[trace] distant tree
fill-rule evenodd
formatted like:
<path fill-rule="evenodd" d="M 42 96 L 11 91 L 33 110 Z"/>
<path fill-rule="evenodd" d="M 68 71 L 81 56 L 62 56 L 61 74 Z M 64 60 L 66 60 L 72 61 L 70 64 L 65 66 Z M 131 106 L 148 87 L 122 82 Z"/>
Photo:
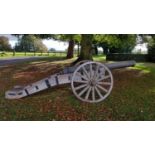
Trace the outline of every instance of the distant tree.
<path fill-rule="evenodd" d="M 136 45 L 136 41 L 137 35 L 135 34 L 119 34 L 118 36 L 117 34 L 119 41 L 120 39 L 120 45 L 118 46 L 118 50 L 119 49 L 121 53 L 131 53 L 131 52 L 135 46 Z"/>
<path fill-rule="evenodd" d="M 149 54 L 154 54 L 155 52 L 155 34 L 145 34 L 141 35 L 141 36 L 143 40 L 143 42 L 147 43 L 148 50 Z"/>
<path fill-rule="evenodd" d="M 18 42 L 15 47 L 16 52 L 17 51 L 34 52 L 35 55 L 35 52 L 47 52 L 48 50 L 47 48 L 43 43 L 41 39 L 33 35 L 24 35 L 20 38 L 19 38 Z"/>
<path fill-rule="evenodd" d="M 0 51 L 11 51 L 12 49 L 10 44 L 9 43 L 9 39 L 8 38 L 4 36 L 0 36 Z"/>
<path fill-rule="evenodd" d="M 54 48 L 50 48 L 49 51 L 51 52 L 55 52 L 57 50 Z"/>
<path fill-rule="evenodd" d="M 98 34 L 94 35 L 93 43 L 94 42 L 98 46 L 102 47 L 105 54 L 109 53 L 107 52 L 114 53 L 130 53 L 136 44 L 136 35 L 132 34 Z"/>

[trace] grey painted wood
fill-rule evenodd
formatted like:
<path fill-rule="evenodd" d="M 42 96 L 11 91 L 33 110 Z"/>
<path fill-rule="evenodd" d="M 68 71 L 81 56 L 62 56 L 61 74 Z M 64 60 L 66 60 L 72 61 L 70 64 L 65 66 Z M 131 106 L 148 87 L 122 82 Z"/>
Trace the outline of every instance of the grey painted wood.
<path fill-rule="evenodd" d="M 50 76 L 26 86 L 15 86 L 13 89 L 6 91 L 5 96 L 6 99 L 17 99 L 25 97 L 56 86 L 59 85 L 71 83 L 72 90 L 75 96 L 80 100 L 86 102 L 93 103 L 97 103 L 102 101 L 107 98 L 112 90 L 113 84 L 113 77 L 111 73 L 110 69 L 116 69 L 125 67 L 134 66 L 135 65 L 135 61 L 126 61 L 114 63 L 108 63 L 104 64 L 97 62 L 90 61 L 86 60 L 87 61 L 82 61 L 72 67 L 69 67 L 65 68 L 60 72 Z"/>
<path fill-rule="evenodd" d="M 103 64 L 96 62 L 86 62 L 78 67 L 73 74 L 73 75 L 71 83 L 72 90 L 75 96 L 80 100 L 86 102 L 93 103 L 97 103 L 102 101 L 108 97 L 112 90 L 113 86 L 113 77 L 110 70 Z M 83 81 L 87 84 L 82 84 L 84 83 L 79 80 L 77 83 L 76 77 L 83 73 L 87 78 L 84 78 Z M 81 78 L 83 77 L 81 76 L 80 76 Z M 106 88 L 103 87 L 106 86 Z M 106 81 L 107 80 L 109 81 Z M 77 85 L 79 86 L 76 86 Z"/>

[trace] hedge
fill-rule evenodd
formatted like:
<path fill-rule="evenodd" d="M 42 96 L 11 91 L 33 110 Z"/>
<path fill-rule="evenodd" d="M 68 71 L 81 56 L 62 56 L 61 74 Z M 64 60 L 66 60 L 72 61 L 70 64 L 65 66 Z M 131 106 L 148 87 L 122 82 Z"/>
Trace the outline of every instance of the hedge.
<path fill-rule="evenodd" d="M 116 53 L 118 54 L 114 53 L 116 54 L 107 54 L 106 59 L 106 60 L 111 61 L 121 61 L 130 60 L 134 60 L 138 62 L 155 62 L 155 54 L 128 54 Z"/>

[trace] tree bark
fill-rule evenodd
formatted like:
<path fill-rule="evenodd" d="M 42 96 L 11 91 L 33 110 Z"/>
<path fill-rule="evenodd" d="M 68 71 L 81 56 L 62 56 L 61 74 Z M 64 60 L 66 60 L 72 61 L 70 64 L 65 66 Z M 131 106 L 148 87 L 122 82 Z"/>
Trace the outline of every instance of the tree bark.
<path fill-rule="evenodd" d="M 66 59 L 67 58 L 68 59 L 73 58 L 74 48 L 74 44 L 75 44 L 73 39 L 72 38 L 69 42 L 68 50 L 67 55 Z"/>
<path fill-rule="evenodd" d="M 93 59 L 92 56 L 92 51 L 91 53 L 92 49 L 92 43 L 93 35 L 91 34 L 82 34 L 81 46 L 81 50 L 80 55 L 78 59 L 78 61 L 85 60 L 92 60 Z"/>
<path fill-rule="evenodd" d="M 95 55 L 98 55 L 98 49 L 96 45 L 94 47 L 95 51 Z"/>
<path fill-rule="evenodd" d="M 80 53 L 80 44 L 79 41 L 77 45 L 78 47 L 77 52 L 78 52 L 77 56 L 79 57 Z"/>

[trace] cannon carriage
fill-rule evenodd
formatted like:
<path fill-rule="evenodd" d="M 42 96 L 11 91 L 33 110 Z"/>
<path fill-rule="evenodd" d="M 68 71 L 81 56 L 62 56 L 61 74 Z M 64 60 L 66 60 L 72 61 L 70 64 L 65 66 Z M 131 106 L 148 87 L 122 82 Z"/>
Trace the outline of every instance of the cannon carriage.
<path fill-rule="evenodd" d="M 102 63 L 91 61 L 82 61 L 80 62 L 74 66 L 65 68 L 60 72 L 45 78 L 41 80 L 26 86 L 16 86 L 12 89 L 6 92 L 5 95 L 6 99 L 17 99 L 32 95 L 37 93 L 38 92 L 60 85 L 67 84 L 71 84 L 71 87 L 74 94 L 79 100 L 90 103 L 97 103 L 102 101 L 107 98 L 110 94 L 112 90 L 113 86 L 113 76 L 110 70 L 133 66 L 137 63 L 134 61 L 126 61 L 111 63 Z"/>

